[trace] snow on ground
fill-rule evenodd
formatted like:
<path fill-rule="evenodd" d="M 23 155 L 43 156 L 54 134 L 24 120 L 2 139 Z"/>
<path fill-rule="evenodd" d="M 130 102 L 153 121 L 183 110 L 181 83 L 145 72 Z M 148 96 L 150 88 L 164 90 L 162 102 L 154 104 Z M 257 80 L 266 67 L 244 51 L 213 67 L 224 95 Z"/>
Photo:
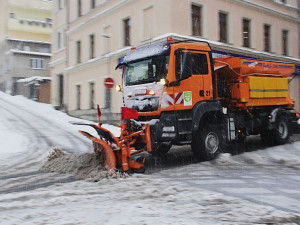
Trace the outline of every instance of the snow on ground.
<path fill-rule="evenodd" d="M 53 106 L 49 104 L 39 103 L 28 99 L 23 96 L 11 96 L 5 93 L 0 91 L 0 97 L 1 97 L 12 103 L 17 105 L 21 108 L 25 108 L 30 111 L 36 114 L 40 115 L 40 117 L 52 122 L 56 124 L 60 124 L 63 128 L 69 129 L 70 131 L 74 132 L 78 131 L 79 126 L 75 126 L 69 123 L 70 122 L 74 122 L 91 123 L 91 121 L 87 121 L 82 119 L 71 117 L 64 113 L 60 111 L 55 110 Z M 107 124 L 103 124 L 103 127 L 110 130 L 117 137 L 120 133 L 120 129 L 114 126 Z M 88 131 L 93 133 L 94 129 L 90 129 L 87 127 L 83 127 L 88 130 L 90 130 Z M 82 128 L 81 126 L 80 129 Z"/>
<path fill-rule="evenodd" d="M 285 212 L 270 206 L 255 203 L 237 198 L 206 190 L 202 188 L 189 186 L 183 182 L 172 179 L 171 174 L 185 172 L 188 176 L 198 178 L 207 174 L 208 170 L 203 170 L 207 163 L 221 165 L 253 164 L 268 165 L 275 165 L 280 164 L 288 166 L 299 166 L 299 159 L 292 156 L 300 152 L 300 142 L 292 143 L 292 144 L 256 152 L 243 153 L 243 161 L 237 156 L 232 156 L 228 154 L 223 154 L 216 161 L 195 164 L 173 169 L 165 170 L 149 175 L 135 175 L 114 179 L 104 178 L 97 182 L 92 182 L 81 180 L 59 184 L 58 179 L 69 178 L 74 170 L 80 170 L 84 168 L 81 163 L 75 163 L 70 170 L 66 170 L 67 174 L 50 173 L 8 178 L 10 173 L 6 174 L 6 177 L 0 176 L 0 224 L 7 224 L 136 224 L 230 224 L 247 224 L 284 223 L 300 221 L 299 215 L 291 212 Z M 0 92 L 0 98 L 4 99 L 39 115 L 55 124 L 59 123 L 63 129 L 72 132 L 77 132 L 78 127 L 68 124 L 69 120 L 82 121 L 68 116 L 61 112 L 55 111 L 51 105 L 36 103 L 19 96 L 12 97 Z M 1 137 L 0 157 L 8 151 L 13 155 L 18 155 L 19 162 L 26 164 L 30 157 L 37 157 L 36 155 L 21 154 L 19 153 L 31 151 L 32 145 L 26 145 L 26 137 L 18 135 L 15 129 L 9 130 L 9 121 L 4 121 L 4 116 L 0 114 L 1 122 L 0 131 L 5 139 Z M 53 181 L 53 185 L 27 190 L 27 185 L 36 183 L 38 180 Z M 9 167 L 10 161 L 0 160 L 1 173 Z M 272 153 L 272 160 L 265 160 L 265 156 Z M 115 127 L 107 126 L 114 132 L 119 131 Z M 9 192 L 15 188 L 19 188 L 17 192 Z M 193 173 L 187 171 L 194 171 L 198 168 L 197 172 Z M 82 155 L 78 155 L 80 161 Z M 20 168 L 19 173 L 24 172 Z M 34 122 L 39 123 L 39 119 Z M 90 162 L 89 158 L 85 158 Z"/>
<path fill-rule="evenodd" d="M 11 129 L 8 125 L 8 124 L 9 123 L 2 118 L 0 120 L 1 125 L 0 128 L 1 146 L 0 155 L 1 159 L 12 154 L 24 151 L 23 145 L 24 146 L 28 144 L 28 141 L 26 137 L 10 130 Z M 12 140 L 10 141 L 4 141 L 6 140 Z"/>
<path fill-rule="evenodd" d="M 300 220 L 295 214 L 277 210 L 270 206 L 261 205 L 236 198 L 198 188 L 188 187 L 182 183 L 173 181 L 163 177 L 160 173 L 153 175 L 134 175 L 125 179 L 108 179 L 95 183 L 80 181 L 64 184 L 57 184 L 50 187 L 37 189 L 37 190 L 18 193 L 6 194 L 0 196 L 0 220 L 10 224 L 112 224 L 214 224 L 261 224 L 271 222 L 281 223 Z"/>

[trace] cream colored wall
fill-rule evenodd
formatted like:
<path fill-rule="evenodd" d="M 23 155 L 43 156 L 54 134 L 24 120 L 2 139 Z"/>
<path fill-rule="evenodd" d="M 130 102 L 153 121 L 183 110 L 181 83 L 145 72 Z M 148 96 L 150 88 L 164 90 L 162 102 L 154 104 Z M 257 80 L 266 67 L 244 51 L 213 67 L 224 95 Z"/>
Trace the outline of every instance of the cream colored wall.
<path fill-rule="evenodd" d="M 0 21 L 2 21 L 0 25 L 0 40 L 2 40 L 4 38 L 5 34 L 5 23 L 4 23 L 6 15 L 5 11 L 6 7 L 6 0 L 1 0 L 0 3 Z"/>
<path fill-rule="evenodd" d="M 289 55 L 298 59 L 298 43 L 295 47 L 293 44 L 298 42 L 297 29 L 298 31 L 297 18 L 297 0 L 290 0 L 287 6 L 277 3 L 271 0 L 253 0 L 254 5 L 250 4 L 243 0 L 216 0 L 212 1 L 202 0 L 125 0 L 98 0 L 96 9 L 90 10 L 90 1 L 82 0 L 82 16 L 77 18 L 77 1 L 70 5 L 69 52 L 69 68 L 65 70 L 59 66 L 54 66 L 52 76 L 62 73 L 68 74 L 68 92 L 69 110 L 76 110 L 76 92 L 75 88 L 76 84 L 82 84 L 82 109 L 88 109 L 89 98 L 88 81 L 94 80 L 96 84 L 96 100 L 102 108 L 105 105 L 103 80 L 108 74 L 106 54 L 108 50 L 108 40 L 101 35 L 105 33 L 111 36 L 110 41 L 110 50 L 114 52 L 124 48 L 123 37 L 123 28 L 122 19 L 130 17 L 131 21 L 131 45 L 138 46 L 145 43 L 149 36 L 145 35 L 144 26 L 144 10 L 152 8 L 153 22 L 151 36 L 155 37 L 169 33 L 177 33 L 183 35 L 191 35 L 192 31 L 191 27 L 191 4 L 200 4 L 203 8 L 203 17 L 204 21 L 203 28 L 203 38 L 214 41 L 219 41 L 218 14 L 219 11 L 224 11 L 229 13 L 229 47 L 242 47 L 242 19 L 245 18 L 251 19 L 251 48 L 258 51 L 263 51 L 263 24 L 267 23 L 271 25 L 272 52 L 279 56 L 281 55 L 281 30 L 286 29 L 290 31 L 289 36 Z M 58 11 L 54 0 L 54 36 L 52 37 L 53 45 L 56 46 L 56 32 L 67 28 L 63 22 L 67 12 L 64 9 Z M 113 71 L 117 63 L 117 58 L 123 56 L 126 51 L 116 55 L 111 60 L 110 72 L 117 83 L 121 83 L 121 71 Z M 95 60 L 89 60 L 89 34 L 95 34 Z M 113 112 L 119 112 L 121 95 L 113 91 Z M 65 49 L 58 50 L 54 46 L 52 61 L 63 58 L 66 53 Z M 77 64 L 76 59 L 76 41 L 81 41 L 81 59 L 82 63 Z M 264 9 L 259 10 L 255 7 L 263 5 L 272 10 Z M 277 13 L 279 10 L 284 14 Z"/>
<path fill-rule="evenodd" d="M 26 20 L 23 24 L 20 23 L 19 19 L 25 19 L 42 22 L 46 22 L 46 18 L 51 18 L 52 2 L 37 0 L 27 0 L 25 5 L 23 0 L 7 0 L 7 5 L 5 9 L 6 10 L 4 21 L 7 27 L 6 35 L 10 38 L 21 39 L 33 40 L 37 41 L 50 42 L 50 36 L 52 29 L 48 23 L 45 27 L 41 24 L 37 25 L 35 24 L 29 25 Z M 14 13 L 16 18 L 9 18 L 9 13 Z"/>
<path fill-rule="evenodd" d="M 203 31 L 203 38 L 215 41 L 219 41 L 219 35 L 218 14 L 220 10 L 228 13 L 228 31 L 229 44 L 238 47 L 242 47 L 242 19 L 246 18 L 251 20 L 251 48 L 260 51 L 264 51 L 263 40 L 263 25 L 267 24 L 271 25 L 271 52 L 280 55 L 282 54 L 281 43 L 281 33 L 282 29 L 289 30 L 289 56 L 298 58 L 298 48 L 293 47 L 293 43 L 298 43 L 298 38 L 297 9 L 284 7 L 282 4 L 276 4 L 274 8 L 274 3 L 268 0 L 258 1 L 260 0 L 253 1 L 260 5 L 266 4 L 268 7 L 272 7 L 277 11 L 282 10 L 289 15 L 294 16 L 294 19 L 286 17 L 273 11 L 263 10 L 259 10 L 240 1 L 226 1 L 226 5 L 223 0 L 216 0 L 212 1 L 200 0 L 173 0 L 172 8 L 173 14 L 171 15 L 172 19 L 172 28 L 173 32 L 186 35 L 192 35 L 191 12 L 191 4 L 195 4 L 203 7 Z"/>

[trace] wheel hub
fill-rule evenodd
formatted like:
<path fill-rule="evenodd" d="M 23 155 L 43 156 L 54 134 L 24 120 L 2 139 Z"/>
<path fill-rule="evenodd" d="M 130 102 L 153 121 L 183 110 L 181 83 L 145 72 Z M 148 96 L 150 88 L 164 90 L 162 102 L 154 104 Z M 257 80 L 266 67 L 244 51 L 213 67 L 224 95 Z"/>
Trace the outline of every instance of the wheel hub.
<path fill-rule="evenodd" d="M 219 139 L 216 133 L 212 132 L 211 132 L 206 136 L 205 141 L 205 146 L 209 153 L 213 154 L 218 150 L 219 144 Z"/>
<path fill-rule="evenodd" d="M 286 123 L 284 122 L 280 122 L 278 127 L 278 131 L 280 135 L 281 138 L 284 139 L 288 136 L 288 127 Z"/>

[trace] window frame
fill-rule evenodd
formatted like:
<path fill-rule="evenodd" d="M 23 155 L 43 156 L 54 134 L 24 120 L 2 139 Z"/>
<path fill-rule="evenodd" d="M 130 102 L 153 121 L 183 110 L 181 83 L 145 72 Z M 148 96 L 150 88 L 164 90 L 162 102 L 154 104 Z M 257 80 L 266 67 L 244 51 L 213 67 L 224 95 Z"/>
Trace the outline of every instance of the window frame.
<path fill-rule="evenodd" d="M 94 59 L 95 57 L 95 34 L 90 34 L 89 37 L 89 41 L 90 49 L 89 47 L 90 53 L 89 55 L 90 59 Z"/>
<path fill-rule="evenodd" d="M 79 40 L 77 41 L 76 42 L 76 62 L 77 64 L 81 63 L 81 41 Z"/>
<path fill-rule="evenodd" d="M 282 42 L 282 55 L 287 56 L 289 55 L 289 32 L 290 34 L 289 30 L 285 29 L 282 29 L 281 34 L 282 32 L 281 36 Z"/>
<path fill-rule="evenodd" d="M 229 41 L 229 36 L 228 36 L 229 34 L 228 29 L 229 31 L 228 23 L 229 23 L 228 19 L 229 15 L 228 13 L 223 11 L 219 11 L 218 15 L 219 31 L 219 42 L 226 43 L 230 42 Z M 224 21 L 222 21 L 221 15 L 224 15 Z M 224 31 L 225 29 L 225 34 L 221 31 Z"/>
<path fill-rule="evenodd" d="M 131 19 L 132 18 L 128 17 L 122 20 L 123 28 L 123 45 L 126 46 L 131 46 Z"/>
<path fill-rule="evenodd" d="M 90 9 L 92 9 L 96 8 L 96 0 L 90 0 Z"/>
<path fill-rule="evenodd" d="M 269 24 L 264 24 L 263 27 L 263 41 L 264 51 L 267 52 L 271 52 L 271 25 Z"/>
<path fill-rule="evenodd" d="M 82 16 L 82 1 L 81 0 L 77 0 L 77 16 L 80 17 Z"/>
<path fill-rule="evenodd" d="M 89 109 L 95 109 L 95 82 L 89 82 Z"/>
<path fill-rule="evenodd" d="M 201 36 L 199 37 L 203 36 L 203 7 L 202 5 L 198 5 L 193 3 L 192 5 L 191 3 L 191 15 L 192 31 L 192 35 L 197 36 Z M 194 26 L 195 22 L 194 24 L 194 19 L 197 15 L 199 20 L 199 21 L 198 25 L 199 23 L 198 29 L 199 33 L 196 32 L 196 27 Z M 197 7 L 199 11 L 199 13 L 200 14 L 196 15 L 194 13 L 193 7 L 194 8 Z"/>
<path fill-rule="evenodd" d="M 251 48 L 251 20 L 247 18 L 243 18 L 242 21 L 242 33 L 243 47 Z M 247 27 L 245 30 L 245 21 L 247 23 Z M 247 33 L 247 38 L 245 34 Z"/>
<path fill-rule="evenodd" d="M 81 84 L 77 84 L 75 85 L 76 93 L 76 110 L 80 110 L 81 108 Z"/>
<path fill-rule="evenodd" d="M 30 68 L 34 70 L 45 70 L 45 62 L 44 62 L 45 60 L 41 58 L 30 58 Z"/>

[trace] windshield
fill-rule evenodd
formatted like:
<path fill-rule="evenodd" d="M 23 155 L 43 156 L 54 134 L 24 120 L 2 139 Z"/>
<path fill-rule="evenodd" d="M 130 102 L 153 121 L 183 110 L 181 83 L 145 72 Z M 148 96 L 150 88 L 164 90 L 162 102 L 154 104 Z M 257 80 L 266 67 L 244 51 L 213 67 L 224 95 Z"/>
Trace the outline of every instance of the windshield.
<path fill-rule="evenodd" d="M 166 78 L 168 73 L 169 61 L 169 55 L 160 55 L 162 56 L 157 56 L 139 61 L 132 63 L 128 63 L 126 64 L 125 73 L 125 85 L 131 85 L 147 83 L 158 81 L 163 78 Z"/>

